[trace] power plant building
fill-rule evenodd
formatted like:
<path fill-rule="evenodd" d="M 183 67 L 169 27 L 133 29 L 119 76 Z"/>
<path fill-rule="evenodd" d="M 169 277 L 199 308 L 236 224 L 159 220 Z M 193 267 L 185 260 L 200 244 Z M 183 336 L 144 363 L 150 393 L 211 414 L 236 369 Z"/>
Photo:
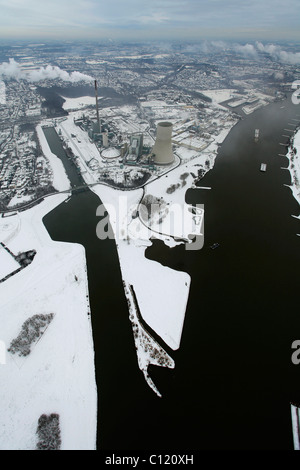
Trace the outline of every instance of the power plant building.
<path fill-rule="evenodd" d="M 157 126 L 157 131 L 156 140 L 154 145 L 152 149 L 152 153 L 154 158 L 154 163 L 161 165 L 167 165 L 173 163 L 174 159 L 174 156 L 172 148 L 172 138 L 173 124 L 170 122 L 160 122 Z"/>
<path fill-rule="evenodd" d="M 143 145 L 143 134 L 136 134 L 131 136 L 130 135 L 130 139 L 129 150 L 128 151 L 127 160 L 132 161 L 136 161 L 142 155 Z"/>

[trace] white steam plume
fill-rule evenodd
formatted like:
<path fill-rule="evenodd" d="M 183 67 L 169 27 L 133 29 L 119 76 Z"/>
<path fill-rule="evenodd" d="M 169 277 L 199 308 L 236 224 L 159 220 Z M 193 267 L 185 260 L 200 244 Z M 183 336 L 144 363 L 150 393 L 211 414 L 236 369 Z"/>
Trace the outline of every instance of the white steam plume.
<path fill-rule="evenodd" d="M 234 48 L 235 51 L 245 56 L 256 58 L 258 56 L 257 51 L 253 45 L 248 43 L 244 45 L 236 45 Z"/>
<path fill-rule="evenodd" d="M 94 79 L 88 75 L 84 74 L 80 72 L 76 71 L 69 73 L 63 70 L 56 66 L 50 66 L 42 67 L 38 70 L 26 71 L 22 70 L 20 64 L 10 57 L 9 62 L 3 62 L 0 66 L 0 78 L 7 79 L 24 79 L 30 82 L 37 82 L 45 80 L 54 80 L 58 79 L 62 80 L 66 82 L 76 83 L 82 81 L 86 82 L 90 82 Z"/>
<path fill-rule="evenodd" d="M 269 44 L 265 45 L 260 42 L 256 42 L 256 46 L 258 50 L 258 51 L 268 53 L 271 57 L 284 63 L 291 64 L 300 64 L 300 54 L 299 52 L 295 53 L 291 52 L 288 52 L 284 50 L 279 46 L 273 44 Z"/>
<path fill-rule="evenodd" d="M 9 59 L 9 62 L 4 62 L 0 64 L 0 78 L 5 78 L 9 79 L 12 78 L 17 79 L 21 78 L 22 72 L 20 65 L 13 59 Z"/>

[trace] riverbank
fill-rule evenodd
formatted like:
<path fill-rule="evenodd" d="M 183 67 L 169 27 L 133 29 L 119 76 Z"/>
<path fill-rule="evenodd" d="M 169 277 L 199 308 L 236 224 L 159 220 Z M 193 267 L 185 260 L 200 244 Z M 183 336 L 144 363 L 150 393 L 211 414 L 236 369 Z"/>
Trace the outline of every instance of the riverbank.
<path fill-rule="evenodd" d="M 58 191 L 64 191 L 71 188 L 70 182 L 67 176 L 64 166 L 62 162 L 51 150 L 49 146 L 45 135 L 43 130 L 43 126 L 48 123 L 46 122 L 39 124 L 36 129 L 37 134 L 42 151 L 44 155 L 48 160 L 52 169 L 52 184 L 54 188 Z"/>
<path fill-rule="evenodd" d="M 291 143 L 287 152 L 287 156 L 289 160 L 289 164 L 288 168 L 290 172 L 291 176 L 291 183 L 290 187 L 294 197 L 300 205 L 300 157 L 299 159 L 300 153 L 300 130 L 297 130 L 293 137 L 291 139 Z"/>
<path fill-rule="evenodd" d="M 53 242 L 43 224 L 42 219 L 46 214 L 65 201 L 67 195 L 57 195 L 49 198 L 33 208 L 4 219 L 8 224 L 7 230 L 2 231 L 11 252 L 15 254 L 29 250 L 36 250 L 36 255 L 32 263 L 16 275 L 8 279 L 0 285 L 0 309 L 1 341 L 6 345 L 5 363 L 0 365 L 1 394 L 0 409 L 0 449 L 5 450 L 36 450 L 38 436 L 36 432 L 40 415 L 59 415 L 61 450 L 94 450 L 96 443 L 97 406 L 97 395 L 94 366 L 94 354 L 88 293 L 85 253 L 81 245 Z M 42 332 L 35 326 L 35 339 L 31 338 L 30 330 L 24 334 L 25 322 L 33 322 L 50 317 L 51 321 Z M 30 353 L 8 351 L 11 345 L 20 342 L 20 334 L 23 338 L 21 344 L 28 342 Z"/>

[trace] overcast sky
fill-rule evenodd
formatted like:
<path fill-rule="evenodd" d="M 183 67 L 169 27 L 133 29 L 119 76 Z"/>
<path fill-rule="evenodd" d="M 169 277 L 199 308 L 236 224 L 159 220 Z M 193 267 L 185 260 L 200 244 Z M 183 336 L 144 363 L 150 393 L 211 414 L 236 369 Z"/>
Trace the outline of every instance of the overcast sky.
<path fill-rule="evenodd" d="M 52 0 L 48 2 L 44 0 L 0 0 L 0 38 L 71 39 L 75 38 L 100 39 L 104 38 L 121 39 L 194 39 L 222 39 L 263 40 L 300 40 L 300 0 L 229 0 Z"/>

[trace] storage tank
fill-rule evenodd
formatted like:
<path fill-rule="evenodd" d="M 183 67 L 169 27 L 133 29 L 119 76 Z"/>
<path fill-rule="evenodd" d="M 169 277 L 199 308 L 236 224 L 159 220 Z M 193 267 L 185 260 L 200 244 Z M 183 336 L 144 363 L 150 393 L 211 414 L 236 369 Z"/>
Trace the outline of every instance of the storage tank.
<path fill-rule="evenodd" d="M 172 136 L 173 124 L 170 122 L 160 122 L 157 126 L 157 130 L 156 139 L 155 143 L 152 149 L 152 153 L 154 154 L 154 163 L 163 165 L 170 164 L 174 161 L 174 157 L 172 149 L 172 144 L 171 140 Z"/>

